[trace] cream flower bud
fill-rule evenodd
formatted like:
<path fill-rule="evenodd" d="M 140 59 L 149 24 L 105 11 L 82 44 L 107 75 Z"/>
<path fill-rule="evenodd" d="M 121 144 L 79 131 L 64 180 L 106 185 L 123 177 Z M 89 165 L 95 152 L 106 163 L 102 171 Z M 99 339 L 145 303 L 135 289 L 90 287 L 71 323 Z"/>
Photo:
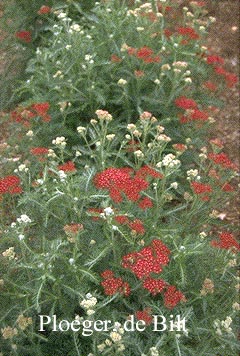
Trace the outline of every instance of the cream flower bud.
<path fill-rule="evenodd" d="M 128 82 L 124 79 L 122 78 L 118 80 L 117 84 L 121 86 L 125 86 L 127 83 Z"/>

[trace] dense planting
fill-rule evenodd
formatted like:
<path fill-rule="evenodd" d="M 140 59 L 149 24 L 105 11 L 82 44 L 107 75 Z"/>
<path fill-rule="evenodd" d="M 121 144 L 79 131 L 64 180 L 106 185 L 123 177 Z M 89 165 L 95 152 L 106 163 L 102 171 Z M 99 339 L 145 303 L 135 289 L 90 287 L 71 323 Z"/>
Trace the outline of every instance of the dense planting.
<path fill-rule="evenodd" d="M 238 79 L 224 67 L 224 59 L 211 52 L 205 45 L 207 29 L 216 19 L 207 16 L 204 1 L 192 1 L 183 9 L 173 1 L 134 2 L 131 6 L 122 1 L 108 1 L 92 4 L 87 8 L 73 0 L 63 4 L 39 3 L 33 17 L 44 16 L 46 32 L 27 64 L 27 80 L 22 82 L 16 91 L 20 103 L 5 116 L 15 132 L 5 149 L 4 174 L 0 177 L 1 229 L 1 308 L 4 309 L 1 329 L 2 355 L 60 355 L 189 356 L 234 356 L 238 354 L 237 321 L 239 278 L 236 271 L 236 257 L 240 247 L 237 240 L 236 227 L 230 226 L 221 210 L 235 192 L 236 166 L 225 153 L 221 140 L 208 136 L 222 104 L 218 97 L 222 90 L 230 90 Z M 16 31 L 16 41 L 34 48 L 34 39 L 30 27 Z"/>

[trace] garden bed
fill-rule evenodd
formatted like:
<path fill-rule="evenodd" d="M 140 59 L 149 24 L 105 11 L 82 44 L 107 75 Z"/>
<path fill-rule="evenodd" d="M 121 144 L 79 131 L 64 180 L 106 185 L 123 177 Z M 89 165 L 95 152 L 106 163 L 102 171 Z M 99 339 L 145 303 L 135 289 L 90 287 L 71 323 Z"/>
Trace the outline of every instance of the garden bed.
<path fill-rule="evenodd" d="M 237 30 L 234 24 L 227 29 L 231 35 L 227 59 L 220 56 L 218 43 L 212 40 L 221 22 L 216 24 L 213 11 L 217 9 L 223 22 L 224 1 L 219 5 L 208 4 L 209 14 L 203 1 L 183 2 L 164 1 L 126 5 L 121 1 L 114 0 L 95 4 L 72 1 L 64 5 L 59 3 L 42 6 L 38 1 L 32 4 L 34 11 L 15 33 L 17 46 L 30 54 L 24 76 L 14 93 L 19 102 L 1 116 L 4 129 L 2 149 L 3 154 L 2 165 L 4 174 L 0 177 L 1 211 L 1 304 L 5 312 L 1 327 L 2 355 L 67 355 L 182 356 L 234 356 L 238 354 L 237 323 L 239 276 L 236 269 L 236 255 L 238 251 L 236 213 L 229 202 L 236 201 L 237 149 L 231 151 L 230 138 L 238 137 L 234 124 L 225 125 L 228 112 L 237 117 L 237 108 L 223 109 L 223 98 L 237 97 L 237 78 L 231 67 L 237 68 L 233 46 Z"/>

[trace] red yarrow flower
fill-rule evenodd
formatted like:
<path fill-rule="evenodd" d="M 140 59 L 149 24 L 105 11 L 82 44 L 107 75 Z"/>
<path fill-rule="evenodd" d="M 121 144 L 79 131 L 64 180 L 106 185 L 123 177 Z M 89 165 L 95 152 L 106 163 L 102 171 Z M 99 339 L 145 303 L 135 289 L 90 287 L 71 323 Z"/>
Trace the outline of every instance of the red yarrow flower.
<path fill-rule="evenodd" d="M 122 257 L 122 263 L 123 267 L 129 269 L 140 279 L 144 278 L 149 277 L 151 273 L 162 273 L 162 266 L 167 265 L 169 261 L 170 250 L 164 245 L 162 241 L 154 239 L 150 245 L 145 247 L 138 252 L 132 252 Z"/>
<path fill-rule="evenodd" d="M 183 293 L 177 290 L 175 286 L 168 286 L 166 291 L 164 294 L 164 305 L 169 309 L 173 309 L 179 302 L 184 301 L 182 302 L 186 301 L 186 299 Z"/>
<path fill-rule="evenodd" d="M 77 235 L 79 231 L 83 230 L 83 225 L 78 223 L 73 223 L 65 225 L 63 229 L 64 229 L 65 233 L 68 235 Z"/>
<path fill-rule="evenodd" d="M 207 58 L 207 63 L 212 65 L 219 64 L 223 65 L 224 63 L 224 59 L 221 57 L 217 55 L 208 55 Z"/>
<path fill-rule="evenodd" d="M 226 72 L 225 74 L 225 78 L 227 86 L 230 88 L 231 88 L 237 84 L 238 80 L 238 76 L 232 73 Z"/>
<path fill-rule="evenodd" d="M 143 283 L 143 288 L 147 289 L 150 293 L 154 296 L 162 292 L 164 289 L 166 285 L 166 282 L 164 280 L 160 279 L 156 279 L 149 277 L 145 279 Z"/>
<path fill-rule="evenodd" d="M 137 234 L 143 235 L 145 233 L 145 229 L 143 224 L 141 220 L 139 219 L 135 219 L 135 220 L 129 223 L 128 225 L 131 229 L 131 230 Z"/>
<path fill-rule="evenodd" d="M 65 172 L 74 172 L 76 171 L 76 167 L 74 163 L 75 162 L 69 161 L 67 161 L 67 162 L 63 164 L 58 166 L 58 170 L 61 170 Z"/>
<path fill-rule="evenodd" d="M 188 147 L 184 144 L 180 143 L 175 143 L 177 144 L 173 144 L 173 148 L 178 152 L 184 152 L 187 148 Z"/>
<path fill-rule="evenodd" d="M 208 194 L 212 192 L 212 187 L 208 184 L 206 184 L 194 181 L 195 182 L 191 182 L 191 187 L 193 190 L 195 194 L 200 195 L 200 199 L 203 201 L 209 201 L 210 199 L 210 195 Z"/>
<path fill-rule="evenodd" d="M 147 197 L 144 197 L 143 199 L 139 201 L 138 206 L 142 209 L 144 210 L 148 208 L 152 208 L 153 207 L 153 203 L 151 199 Z"/>
<path fill-rule="evenodd" d="M 142 166 L 136 173 L 136 176 L 141 178 L 146 179 L 146 177 L 150 176 L 154 178 L 157 178 L 162 179 L 163 177 L 164 176 L 153 168 L 149 166 L 145 165 L 146 166 Z"/>
<path fill-rule="evenodd" d="M 192 99 L 188 98 L 184 96 L 180 96 L 182 97 L 178 97 L 175 101 L 175 105 L 180 108 L 185 109 L 183 110 L 193 109 L 197 108 L 197 103 Z"/>
<path fill-rule="evenodd" d="M 191 182 L 191 186 L 195 194 L 200 194 L 211 193 L 212 191 L 212 187 L 208 184 L 206 184 L 194 181 L 195 182 Z"/>
<path fill-rule="evenodd" d="M 50 104 L 47 102 L 41 102 L 43 103 L 38 103 L 32 104 L 31 108 L 40 116 L 45 116 L 47 113 L 50 107 Z"/>
<path fill-rule="evenodd" d="M 123 281 L 123 279 L 119 277 L 120 278 L 116 278 L 111 270 L 105 270 L 101 275 L 101 276 L 104 280 L 101 283 L 101 284 L 104 289 L 104 293 L 109 296 L 119 293 L 125 296 L 129 296 L 131 291 L 128 283 Z"/>
<path fill-rule="evenodd" d="M 143 47 L 137 50 L 136 54 L 137 58 L 144 59 L 148 58 L 146 57 L 151 57 L 154 53 L 154 51 L 150 48 L 146 46 Z"/>
<path fill-rule="evenodd" d="M 225 153 L 209 153 L 208 158 L 213 161 L 216 165 L 219 165 L 223 168 L 235 170 L 237 170 L 237 168 L 236 164 L 233 163 Z"/>
<path fill-rule="evenodd" d="M 10 175 L 0 179 L 0 194 L 4 194 L 8 193 L 12 195 L 13 194 L 17 194 L 22 193 L 22 189 L 20 185 L 20 178 L 14 175 Z"/>
<path fill-rule="evenodd" d="M 43 156 L 48 154 L 49 150 L 48 148 L 42 147 L 35 147 L 30 149 L 31 154 L 35 155 L 36 156 Z"/>
<path fill-rule="evenodd" d="M 211 241 L 211 245 L 214 247 L 218 248 L 225 249 L 229 250 L 230 248 L 235 254 L 239 249 L 240 251 L 240 245 L 237 241 L 232 233 L 227 232 L 223 232 L 219 234 L 219 240 L 215 240 Z"/>
<path fill-rule="evenodd" d="M 152 315 L 150 314 L 152 313 L 151 308 L 145 308 L 144 310 L 135 312 L 135 315 L 138 320 L 142 320 L 144 321 L 146 325 L 150 325 L 153 319 Z"/>
<path fill-rule="evenodd" d="M 44 5 L 42 6 L 41 7 L 38 11 L 37 13 L 40 15 L 42 15 L 47 14 L 51 12 L 51 7 Z"/>
<path fill-rule="evenodd" d="M 120 216 L 116 216 L 115 219 L 116 222 L 121 225 L 125 225 L 129 223 L 129 220 L 127 216 L 123 215 L 118 215 Z"/>
<path fill-rule="evenodd" d="M 178 34 L 180 34 L 182 36 L 186 36 L 188 39 L 195 40 L 199 39 L 199 35 L 197 33 L 193 28 L 189 27 L 179 27 L 177 30 Z"/>
<path fill-rule="evenodd" d="M 222 187 L 222 189 L 221 187 L 222 191 L 228 192 L 232 192 L 235 191 L 235 188 L 231 185 L 229 183 L 225 183 Z"/>
<path fill-rule="evenodd" d="M 31 33 L 30 31 L 26 31 L 22 30 L 24 31 L 19 31 L 15 33 L 16 38 L 26 43 L 30 43 L 32 39 L 31 37 Z"/>

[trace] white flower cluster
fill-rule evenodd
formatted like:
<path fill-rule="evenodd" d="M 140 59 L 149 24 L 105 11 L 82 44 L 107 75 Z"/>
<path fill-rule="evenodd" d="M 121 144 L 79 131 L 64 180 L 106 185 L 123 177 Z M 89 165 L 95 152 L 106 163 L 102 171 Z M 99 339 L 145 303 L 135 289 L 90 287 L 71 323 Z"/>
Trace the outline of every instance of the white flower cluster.
<path fill-rule="evenodd" d="M 93 297 L 91 293 L 87 293 L 86 295 L 86 299 L 84 299 L 80 302 L 80 306 L 84 309 L 86 310 L 87 315 L 93 315 L 95 312 L 95 310 L 93 309 L 97 303 L 97 299 L 94 297 Z"/>
<path fill-rule="evenodd" d="M 150 356 L 159 356 L 159 353 L 156 347 L 151 347 L 149 351 L 150 351 Z"/>
<path fill-rule="evenodd" d="M 110 338 L 105 340 L 104 343 L 98 345 L 97 347 L 99 352 L 103 352 L 106 347 L 108 346 L 112 346 L 113 342 L 117 347 L 117 351 L 120 352 L 125 350 L 125 347 L 123 343 L 122 342 L 122 335 L 124 334 L 124 330 L 119 322 L 116 322 L 115 321 L 113 330 L 110 333 Z"/>
<path fill-rule="evenodd" d="M 170 187 L 174 189 L 177 189 L 178 187 L 178 182 L 174 182 L 170 184 Z"/>
<path fill-rule="evenodd" d="M 200 180 L 201 177 L 197 174 L 199 173 L 197 169 L 191 169 L 186 172 L 187 174 L 187 180 L 195 179 Z"/>
<path fill-rule="evenodd" d="M 8 249 L 2 252 L 2 256 L 8 258 L 10 260 L 12 260 L 16 258 L 16 254 L 14 250 L 14 247 L 9 247 Z"/>
<path fill-rule="evenodd" d="M 99 120 L 107 121 L 111 121 L 113 119 L 111 114 L 108 111 L 104 110 L 103 110 L 99 109 L 101 110 L 96 110 L 95 114 L 96 114 Z"/>
<path fill-rule="evenodd" d="M 93 56 L 89 54 L 86 54 L 84 58 L 86 62 L 90 63 L 88 64 L 93 64 L 94 63 Z"/>
<path fill-rule="evenodd" d="M 71 33 L 75 32 L 79 32 L 79 33 L 83 34 L 84 32 L 79 24 L 74 23 L 74 24 L 71 25 L 68 32 Z"/>
<path fill-rule="evenodd" d="M 65 148 L 67 143 L 66 142 L 66 138 L 62 136 L 60 137 L 56 137 L 53 141 L 52 139 L 52 144 L 53 144 L 60 147 Z"/>
<path fill-rule="evenodd" d="M 58 171 L 58 175 L 59 177 L 61 182 L 65 182 L 65 181 L 67 177 L 66 173 L 62 170 L 60 170 Z"/>
<path fill-rule="evenodd" d="M 231 333 L 232 332 L 232 328 L 230 326 L 232 322 L 232 318 L 229 316 L 227 316 L 226 319 L 221 321 L 217 319 L 218 320 L 215 320 L 213 325 L 216 330 L 216 334 L 220 336 L 222 335 L 222 331 L 223 332 Z"/>
<path fill-rule="evenodd" d="M 162 161 L 157 163 L 156 166 L 157 168 L 158 166 L 158 168 L 163 166 L 166 167 L 171 168 L 175 168 L 175 167 L 180 165 L 181 164 L 180 160 L 176 159 L 176 156 L 170 153 L 171 154 L 168 154 L 164 157 Z"/>
<path fill-rule="evenodd" d="M 25 173 L 29 171 L 29 168 L 24 164 L 20 164 L 17 169 L 14 170 L 15 173 L 21 172 L 25 172 Z"/>
<path fill-rule="evenodd" d="M 117 83 L 119 86 L 123 86 L 127 84 L 127 80 L 126 80 L 122 78 L 120 78 Z"/>
<path fill-rule="evenodd" d="M 164 134 L 159 134 L 161 135 L 156 136 L 156 140 L 162 142 L 170 142 L 171 140 L 172 139 L 168 136 Z"/>
<path fill-rule="evenodd" d="M 17 222 L 20 224 L 27 224 L 32 222 L 32 221 L 28 215 L 24 214 L 22 214 L 18 219 L 17 217 Z M 16 227 L 16 223 L 12 223 L 11 226 L 12 228 Z"/>
<path fill-rule="evenodd" d="M 26 225 L 31 223 L 32 221 L 27 214 L 23 214 L 18 218 L 17 218 L 16 222 L 11 223 L 11 225 L 10 225 L 12 229 L 17 229 L 16 232 L 19 234 L 18 237 L 18 238 L 20 241 L 24 240 L 25 236 L 22 232 L 21 224 L 22 225 Z M 19 228 L 20 228 L 19 231 L 18 228 Z M 18 222 L 18 227 L 17 225 Z"/>
<path fill-rule="evenodd" d="M 77 132 L 80 134 L 81 134 L 85 133 L 86 129 L 86 128 L 82 126 L 78 126 L 77 128 Z"/>

